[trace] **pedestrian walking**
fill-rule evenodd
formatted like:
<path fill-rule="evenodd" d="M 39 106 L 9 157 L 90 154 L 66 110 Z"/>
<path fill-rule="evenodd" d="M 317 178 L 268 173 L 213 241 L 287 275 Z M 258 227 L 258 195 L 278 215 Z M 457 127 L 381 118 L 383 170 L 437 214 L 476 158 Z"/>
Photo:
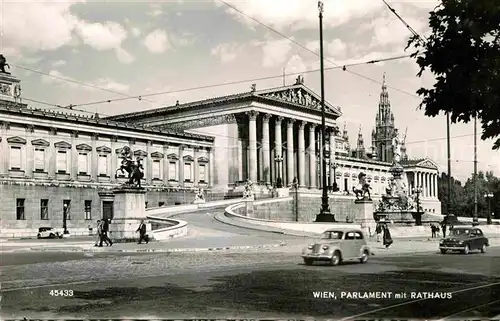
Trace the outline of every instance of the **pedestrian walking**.
<path fill-rule="evenodd" d="M 436 238 L 437 236 L 437 226 L 436 226 L 433 224 L 431 224 L 431 238 Z"/>
<path fill-rule="evenodd" d="M 101 220 L 97 220 L 96 231 L 95 245 L 94 246 L 98 247 L 101 237 Z"/>
<path fill-rule="evenodd" d="M 383 245 L 387 248 L 388 248 L 392 245 L 393 241 L 391 236 L 390 231 L 387 225 L 385 224 L 383 228 Z"/>
<path fill-rule="evenodd" d="M 443 234 L 443 238 L 446 238 L 446 232 L 447 226 L 445 221 L 444 219 L 441 223 L 441 226 Z"/>
<path fill-rule="evenodd" d="M 376 241 L 379 242 L 381 241 L 382 225 L 379 223 L 377 223 L 375 231 L 376 233 Z"/>
<path fill-rule="evenodd" d="M 100 242 L 99 247 L 102 247 L 102 243 L 104 242 L 108 245 L 111 246 L 114 244 L 108 236 L 109 228 L 109 220 L 105 219 L 103 220 L 102 221 L 101 234 L 101 238 Z"/>
<path fill-rule="evenodd" d="M 140 224 L 136 232 L 139 232 L 139 240 L 137 244 L 142 244 L 142 240 L 144 240 L 148 245 L 149 239 L 149 238 L 147 234 L 146 233 L 146 225 L 144 222 L 144 220 L 141 220 Z"/>

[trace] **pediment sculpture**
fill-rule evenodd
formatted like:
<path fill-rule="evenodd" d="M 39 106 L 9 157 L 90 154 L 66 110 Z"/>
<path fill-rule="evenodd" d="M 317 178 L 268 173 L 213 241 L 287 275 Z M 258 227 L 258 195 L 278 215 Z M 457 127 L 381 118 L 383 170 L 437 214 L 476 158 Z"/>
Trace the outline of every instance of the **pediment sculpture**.
<path fill-rule="evenodd" d="M 419 164 L 421 166 L 433 168 L 435 168 L 435 165 L 431 162 L 428 160 L 425 161 Z"/>
<path fill-rule="evenodd" d="M 276 92 L 262 95 L 265 97 L 281 100 L 288 102 L 297 104 L 301 105 L 315 109 L 319 109 L 321 104 L 315 97 L 306 91 L 301 88 L 294 89 L 290 89 L 279 92 Z"/>

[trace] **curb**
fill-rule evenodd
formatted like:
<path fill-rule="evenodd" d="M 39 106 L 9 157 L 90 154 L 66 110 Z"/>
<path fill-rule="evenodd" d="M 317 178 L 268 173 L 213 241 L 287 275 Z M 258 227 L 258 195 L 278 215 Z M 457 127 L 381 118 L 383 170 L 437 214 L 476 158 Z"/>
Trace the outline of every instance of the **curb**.
<path fill-rule="evenodd" d="M 221 213 L 217 213 L 214 215 L 214 219 L 221 223 L 242 228 L 253 230 L 284 235 L 287 235 L 301 237 L 313 237 L 317 236 L 313 233 L 309 234 L 303 233 L 305 234 L 295 233 L 291 231 L 277 229 L 275 228 L 271 228 L 271 230 L 264 228 L 260 227 L 262 228 L 256 227 L 259 226 L 254 224 L 251 227 L 247 225 L 242 224 L 238 224 L 225 216 L 225 214 Z"/>
<path fill-rule="evenodd" d="M 269 244 L 250 246 L 235 246 L 219 247 L 197 248 L 182 248 L 148 249 L 109 249 L 107 248 L 103 249 L 99 248 L 69 247 L 38 247 L 26 249 L 17 249 L 0 252 L 1 253 L 26 252 L 51 252 L 55 251 L 66 252 L 86 252 L 109 253 L 148 253 L 152 252 L 161 253 L 184 252 L 211 252 L 224 251 L 239 250 L 283 247 L 288 244 L 282 242 L 278 244 Z"/>

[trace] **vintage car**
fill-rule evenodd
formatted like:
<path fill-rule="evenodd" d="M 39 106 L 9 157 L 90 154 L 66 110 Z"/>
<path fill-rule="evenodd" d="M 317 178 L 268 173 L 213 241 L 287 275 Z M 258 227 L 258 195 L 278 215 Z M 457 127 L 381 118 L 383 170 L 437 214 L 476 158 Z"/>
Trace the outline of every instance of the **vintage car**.
<path fill-rule="evenodd" d="M 38 239 L 45 238 L 63 238 L 63 231 L 59 229 L 55 229 L 51 227 L 40 227 L 38 232 L 37 237 Z"/>
<path fill-rule="evenodd" d="M 360 229 L 353 228 L 347 229 L 336 228 L 327 230 L 323 233 L 320 239 L 302 250 L 302 257 L 306 265 L 312 265 L 314 261 L 324 261 L 328 262 L 332 265 L 338 265 L 345 261 L 352 260 L 358 260 L 362 263 L 366 263 L 371 252 L 363 233 Z"/>
<path fill-rule="evenodd" d="M 479 250 L 483 253 L 485 253 L 486 249 L 489 245 L 489 240 L 484 235 L 481 229 L 477 227 L 467 227 L 461 226 L 451 228 L 448 233 L 448 237 L 441 239 L 439 244 L 439 248 L 442 254 L 444 254 L 448 251 L 459 251 L 467 255 L 470 251 Z"/>

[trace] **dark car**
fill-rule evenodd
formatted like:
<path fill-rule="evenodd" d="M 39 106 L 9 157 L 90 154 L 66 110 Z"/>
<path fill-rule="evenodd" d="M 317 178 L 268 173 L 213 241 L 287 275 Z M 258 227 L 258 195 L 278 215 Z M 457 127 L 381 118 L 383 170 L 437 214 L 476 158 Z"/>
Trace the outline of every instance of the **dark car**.
<path fill-rule="evenodd" d="M 489 240 L 484 235 L 481 229 L 474 227 L 453 227 L 449 231 L 448 237 L 444 239 L 440 240 L 439 247 L 442 254 L 444 254 L 448 251 L 459 251 L 467 255 L 470 251 L 479 250 L 483 253 L 485 253 L 486 249 L 489 245 Z"/>

